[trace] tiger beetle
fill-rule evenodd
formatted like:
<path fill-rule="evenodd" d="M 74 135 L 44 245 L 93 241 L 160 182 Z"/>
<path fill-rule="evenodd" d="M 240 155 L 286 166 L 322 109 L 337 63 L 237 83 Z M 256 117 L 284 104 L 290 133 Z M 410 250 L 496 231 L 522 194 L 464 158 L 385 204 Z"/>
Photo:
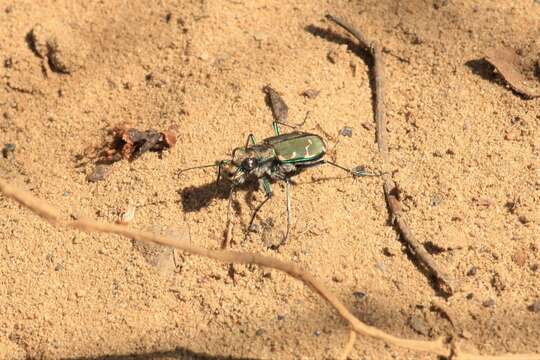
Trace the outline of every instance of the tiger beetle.
<path fill-rule="evenodd" d="M 232 182 L 231 195 L 237 186 L 240 186 L 251 179 L 259 181 L 259 185 L 264 191 L 266 197 L 256 208 L 249 223 L 248 230 L 252 226 L 254 219 L 265 203 L 274 196 L 270 183 L 272 181 L 284 181 L 286 194 L 287 226 L 285 234 L 281 242 L 270 248 L 276 249 L 285 243 L 289 234 L 291 223 L 291 178 L 308 168 L 328 164 L 340 169 L 350 174 L 354 177 L 367 176 L 378 176 L 380 175 L 367 172 L 362 166 L 350 169 L 325 159 L 326 145 L 324 141 L 319 135 L 295 130 L 289 133 L 281 133 L 279 124 L 294 128 L 298 127 L 281 122 L 274 116 L 273 126 L 274 136 L 264 139 L 258 144 L 253 134 L 248 135 L 245 146 L 234 149 L 230 160 L 222 160 L 210 165 L 199 166 L 186 169 L 182 171 L 212 167 L 218 167 L 217 184 L 219 183 L 222 173 Z"/>

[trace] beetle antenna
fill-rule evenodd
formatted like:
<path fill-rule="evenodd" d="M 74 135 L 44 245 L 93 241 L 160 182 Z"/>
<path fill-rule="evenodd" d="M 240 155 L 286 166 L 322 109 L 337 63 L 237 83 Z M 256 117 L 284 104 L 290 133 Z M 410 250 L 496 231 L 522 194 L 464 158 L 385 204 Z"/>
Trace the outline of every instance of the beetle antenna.
<path fill-rule="evenodd" d="M 289 124 L 277 121 L 274 122 L 280 125 L 285 126 L 290 128 L 295 129 L 302 127 L 306 122 L 309 117 L 310 113 L 308 110 L 304 118 L 304 119 L 301 123 L 293 124 Z"/>
<path fill-rule="evenodd" d="M 192 167 L 179 170 L 179 173 L 183 173 L 183 172 L 196 169 L 200 169 L 213 167 L 217 167 L 221 168 L 223 164 L 230 162 L 229 160 L 221 160 L 223 161 L 218 161 L 213 164 L 211 164 L 199 166 Z"/>
<path fill-rule="evenodd" d="M 373 173 L 366 171 L 365 167 L 363 166 L 358 166 L 352 169 L 347 168 L 333 162 L 326 160 L 322 163 L 324 163 L 328 164 L 345 171 L 356 177 L 377 176 L 381 176 L 384 174 L 382 173 Z"/>

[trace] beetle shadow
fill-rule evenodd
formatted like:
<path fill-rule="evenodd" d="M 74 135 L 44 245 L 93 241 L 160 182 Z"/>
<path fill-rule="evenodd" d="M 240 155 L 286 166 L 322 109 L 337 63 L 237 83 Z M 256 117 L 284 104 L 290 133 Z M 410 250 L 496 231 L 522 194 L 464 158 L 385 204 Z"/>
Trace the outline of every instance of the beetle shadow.
<path fill-rule="evenodd" d="M 216 181 L 199 186 L 190 186 L 176 191 L 180 196 L 180 202 L 185 212 L 195 212 L 199 211 L 203 208 L 208 207 L 214 199 L 228 199 L 232 188 L 232 182 L 226 178 L 222 178 L 218 184 Z M 237 186 L 236 191 L 246 191 L 245 198 L 247 203 L 252 207 L 254 199 L 253 193 L 258 190 L 258 183 L 249 181 L 240 186 Z M 235 205 L 236 211 L 238 213 L 238 206 Z"/>

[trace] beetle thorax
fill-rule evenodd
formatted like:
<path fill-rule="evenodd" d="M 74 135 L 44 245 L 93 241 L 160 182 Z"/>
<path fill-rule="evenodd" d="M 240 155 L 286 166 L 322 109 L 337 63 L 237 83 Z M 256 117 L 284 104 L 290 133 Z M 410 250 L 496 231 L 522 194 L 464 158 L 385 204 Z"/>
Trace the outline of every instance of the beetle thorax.
<path fill-rule="evenodd" d="M 262 177 L 267 172 L 271 162 L 270 160 L 274 158 L 274 154 L 271 148 L 263 146 L 252 146 L 252 147 L 243 148 L 245 147 L 237 148 L 233 151 L 233 158 L 229 167 L 225 169 L 226 174 L 234 183 L 239 184 L 244 183 L 249 175 L 253 175 L 258 178 Z"/>

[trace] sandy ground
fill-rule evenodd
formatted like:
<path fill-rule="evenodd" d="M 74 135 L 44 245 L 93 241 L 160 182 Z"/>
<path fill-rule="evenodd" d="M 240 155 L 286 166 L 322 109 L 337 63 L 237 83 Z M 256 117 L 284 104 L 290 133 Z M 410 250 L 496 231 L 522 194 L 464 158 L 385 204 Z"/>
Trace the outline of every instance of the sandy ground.
<path fill-rule="evenodd" d="M 253 132 L 258 140 L 271 135 L 272 114 L 265 104 L 262 87 L 270 83 L 286 100 L 291 118 L 300 120 L 310 111 L 304 130 L 324 135 L 337 162 L 346 166 L 366 165 L 374 170 L 382 168 L 374 139 L 372 98 L 367 66 L 342 31 L 324 19 L 326 11 L 342 16 L 385 47 L 387 89 L 386 98 L 390 153 L 410 228 L 461 286 L 458 293 L 447 299 L 441 297 L 406 252 L 389 223 L 380 178 L 351 179 L 330 166 L 311 169 L 297 177 L 293 193 L 293 227 L 289 243 L 278 251 L 268 250 L 285 229 L 283 185 L 274 184 L 276 196 L 257 218 L 258 233 L 245 230 L 254 207 L 263 199 L 263 193 L 252 188 L 239 191 L 235 208 L 237 221 L 232 247 L 292 260 L 322 279 L 361 319 L 392 334 L 412 338 L 460 337 L 466 349 L 483 353 L 540 352 L 540 310 L 538 280 L 540 273 L 539 188 L 540 100 L 525 100 L 507 88 L 481 58 L 488 48 L 502 44 L 519 49 L 526 59 L 540 59 L 540 4 L 533 1 L 372 1 L 97 1 L 2 1 L 0 8 L 0 146 L 15 144 L 15 150 L 0 157 L 0 176 L 46 200 L 66 213 L 114 222 L 130 204 L 137 208 L 131 227 L 187 238 L 200 245 L 216 249 L 224 237 L 228 190 L 222 185 L 215 195 L 214 169 L 179 173 L 180 169 L 224 159 Z M 0 358 L 128 359 L 233 358 L 336 358 L 347 342 L 347 327 L 337 314 L 300 283 L 276 271 L 237 265 L 234 283 L 229 276 L 227 264 L 143 246 L 114 236 L 92 235 L 53 228 L 14 203 L 0 197 Z M 123 121 L 142 129 L 177 129 L 178 145 L 162 153 L 147 153 L 134 162 L 118 161 L 107 180 L 90 184 L 85 177 L 95 168 L 89 151 L 106 140 L 108 129 Z M 352 359 L 434 358 L 361 337 L 350 355 Z M 337 135 L 344 125 L 353 128 L 352 138 Z M 315 99 L 300 95 L 307 89 L 321 91 Z M 436 310 L 439 305 L 446 308 L 450 319 Z"/>

